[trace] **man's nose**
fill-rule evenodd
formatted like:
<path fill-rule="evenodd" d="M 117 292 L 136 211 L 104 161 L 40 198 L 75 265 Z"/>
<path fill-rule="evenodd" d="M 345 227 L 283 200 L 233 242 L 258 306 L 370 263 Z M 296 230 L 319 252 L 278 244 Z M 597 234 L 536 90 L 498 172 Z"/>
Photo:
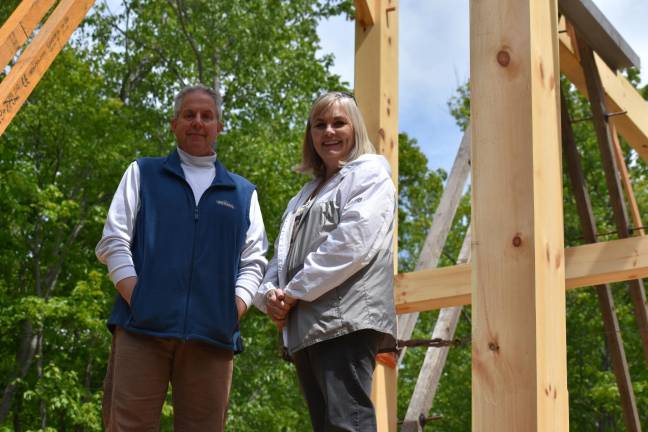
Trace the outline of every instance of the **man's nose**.
<path fill-rule="evenodd" d="M 192 125 L 201 126 L 205 124 L 204 120 L 200 114 L 197 114 L 192 120 Z"/>

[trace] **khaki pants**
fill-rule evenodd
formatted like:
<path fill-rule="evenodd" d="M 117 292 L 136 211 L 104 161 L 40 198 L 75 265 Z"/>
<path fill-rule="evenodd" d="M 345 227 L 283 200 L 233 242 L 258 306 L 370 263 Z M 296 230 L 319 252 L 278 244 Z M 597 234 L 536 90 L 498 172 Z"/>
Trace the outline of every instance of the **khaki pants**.
<path fill-rule="evenodd" d="M 118 327 L 113 335 L 112 346 L 104 387 L 103 411 L 104 425 L 108 432 L 135 431 L 159 431 L 160 417 L 169 382 L 172 386 L 174 414 L 174 431 L 223 431 L 225 423 L 233 366 L 233 352 L 200 342 L 158 338 L 127 332 Z"/>

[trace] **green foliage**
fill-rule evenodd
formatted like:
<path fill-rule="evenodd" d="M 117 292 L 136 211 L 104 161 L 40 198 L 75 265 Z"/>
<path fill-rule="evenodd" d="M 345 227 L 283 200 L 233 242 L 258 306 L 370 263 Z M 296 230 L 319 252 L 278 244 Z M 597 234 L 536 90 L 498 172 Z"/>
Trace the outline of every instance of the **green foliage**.
<path fill-rule="evenodd" d="M 470 83 L 468 82 L 457 88 L 457 94 L 451 97 L 448 102 L 448 106 L 451 114 L 462 131 L 466 131 L 470 117 Z"/>
<path fill-rule="evenodd" d="M 420 150 L 416 140 L 408 137 L 406 133 L 400 133 L 399 138 L 399 234 L 399 272 L 413 271 L 417 259 L 431 223 L 434 213 L 443 190 L 443 182 L 447 176 L 443 170 L 429 171 L 427 167 L 427 158 Z"/>
<path fill-rule="evenodd" d="M 0 428 L 12 430 L 100 430 L 101 389 L 110 342 L 105 323 L 115 291 L 93 254 L 110 201 L 126 165 L 141 155 L 164 155 L 174 144 L 168 127 L 173 95 L 183 84 L 199 82 L 219 86 L 224 98 L 226 132 L 218 140 L 219 157 L 232 170 L 259 184 L 259 195 L 270 237 L 274 239 L 285 204 L 306 179 L 289 171 L 297 163 L 304 122 L 313 97 L 325 89 L 345 87 L 329 70 L 334 56 L 316 57 L 319 41 L 315 28 L 319 20 L 334 15 L 352 13 L 350 0 L 264 0 L 216 2 L 197 0 L 170 2 L 128 0 L 116 15 L 100 2 L 75 36 L 72 46 L 63 50 L 0 141 L 0 241 L 0 381 L 10 411 L 0 411 Z M 247 353 L 237 358 L 230 416 L 231 430 L 288 430 L 302 430 L 309 422 L 291 366 L 277 358 L 275 334 L 267 318 L 251 312 L 243 322 L 243 332 L 249 336 Z M 13 0 L 0 4 L 0 23 L 4 21 L 19 2 Z M 171 404 L 164 407 L 163 430 L 171 430 Z"/>

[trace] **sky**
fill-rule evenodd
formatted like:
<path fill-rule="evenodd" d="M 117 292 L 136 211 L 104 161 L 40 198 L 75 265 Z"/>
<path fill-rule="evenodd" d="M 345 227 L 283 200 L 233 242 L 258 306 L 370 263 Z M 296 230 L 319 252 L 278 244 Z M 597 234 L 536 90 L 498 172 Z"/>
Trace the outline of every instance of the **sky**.
<path fill-rule="evenodd" d="M 449 112 L 447 102 L 456 92 L 456 88 L 469 80 L 469 0 L 400 0 L 399 71 L 399 129 L 418 141 L 419 145 L 428 158 L 428 166 L 433 169 L 442 168 L 449 172 L 461 139 L 462 133 Z M 648 0 L 592 0 L 640 58 L 643 66 L 642 85 L 648 83 Z M 339 75 L 353 87 L 354 37 L 354 22 L 336 18 L 321 23 L 318 28 L 323 53 L 333 53 L 335 57 L 333 72 Z"/>

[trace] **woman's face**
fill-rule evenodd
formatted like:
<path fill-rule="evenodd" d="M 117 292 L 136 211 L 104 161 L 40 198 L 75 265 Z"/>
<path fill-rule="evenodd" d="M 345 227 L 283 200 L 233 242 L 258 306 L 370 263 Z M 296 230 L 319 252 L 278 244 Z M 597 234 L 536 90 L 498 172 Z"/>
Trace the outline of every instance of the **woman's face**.
<path fill-rule="evenodd" d="M 326 178 L 328 178 L 337 172 L 340 167 L 340 161 L 344 161 L 354 146 L 355 136 L 354 129 L 350 119 L 343 107 L 338 103 L 334 103 L 327 109 L 323 111 L 314 117 L 311 122 L 311 136 L 314 148 L 317 153 L 323 161 L 326 169 Z"/>

